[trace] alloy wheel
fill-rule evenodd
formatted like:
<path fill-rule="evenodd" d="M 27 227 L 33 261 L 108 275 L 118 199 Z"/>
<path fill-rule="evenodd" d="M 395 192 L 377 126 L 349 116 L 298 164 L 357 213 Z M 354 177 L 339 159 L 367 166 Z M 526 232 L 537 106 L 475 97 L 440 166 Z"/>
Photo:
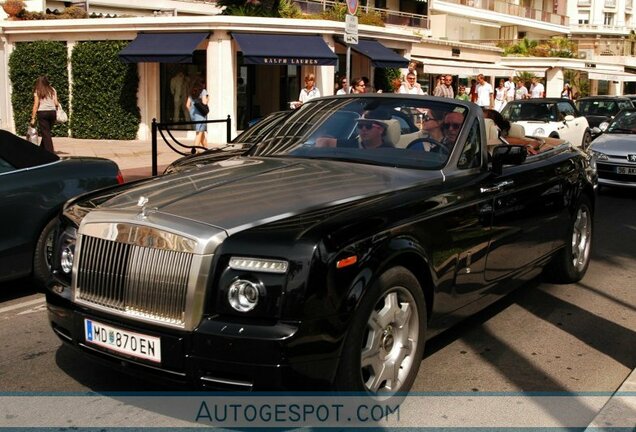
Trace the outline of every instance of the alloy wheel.
<path fill-rule="evenodd" d="M 367 390 L 374 393 L 381 392 L 396 392 L 400 391 L 416 360 L 414 356 L 418 345 L 419 331 L 419 316 L 415 300 L 410 292 L 404 287 L 396 287 L 384 294 L 377 303 L 368 320 L 361 355 L 361 371 L 364 384 Z"/>
<path fill-rule="evenodd" d="M 582 271 L 585 267 L 589 258 L 591 239 L 592 224 L 590 211 L 586 206 L 580 206 L 577 211 L 576 217 L 574 221 L 572 233 L 572 261 L 574 268 L 578 271 Z"/>

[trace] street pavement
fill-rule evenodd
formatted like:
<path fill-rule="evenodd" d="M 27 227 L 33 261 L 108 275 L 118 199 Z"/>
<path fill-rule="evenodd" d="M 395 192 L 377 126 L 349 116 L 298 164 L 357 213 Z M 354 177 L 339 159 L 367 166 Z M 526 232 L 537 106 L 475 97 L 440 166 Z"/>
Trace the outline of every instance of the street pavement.
<path fill-rule="evenodd" d="M 150 176 L 152 163 L 151 148 L 151 142 L 142 140 L 123 141 L 113 140 L 91 140 L 57 137 L 54 141 L 54 147 L 59 156 L 63 157 L 70 156 L 86 156 L 101 157 L 114 160 L 119 166 L 126 182 Z M 612 428 L 612 420 L 618 405 L 620 410 L 627 410 L 629 416 L 634 418 L 634 424 L 636 430 L 636 399 L 632 398 L 625 399 L 621 397 L 627 394 L 633 395 L 636 390 L 636 368 L 627 378 L 616 392 L 614 397 L 609 400 L 603 409 L 589 426 L 588 430 L 602 430 L 606 428 Z M 159 140 L 158 147 L 158 172 L 162 173 L 166 166 L 181 156 L 172 150 L 163 142 Z M 624 406 L 626 400 L 632 401 L 630 406 Z"/>

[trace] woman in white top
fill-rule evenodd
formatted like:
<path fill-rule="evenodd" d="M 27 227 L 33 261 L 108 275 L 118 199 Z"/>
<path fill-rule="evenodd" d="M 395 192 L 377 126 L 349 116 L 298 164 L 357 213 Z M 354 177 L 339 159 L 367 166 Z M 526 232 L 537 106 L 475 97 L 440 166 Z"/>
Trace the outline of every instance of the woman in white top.
<path fill-rule="evenodd" d="M 500 79 L 498 87 L 495 90 L 495 94 L 494 109 L 500 113 L 506 103 L 507 88 L 505 87 L 505 83 L 503 79 Z"/>
<path fill-rule="evenodd" d="M 39 131 L 42 138 L 40 145 L 49 152 L 54 153 L 51 130 L 56 120 L 56 108 L 58 103 L 56 90 L 50 84 L 47 76 L 40 76 L 36 81 L 34 88 L 34 99 L 30 124 L 34 126 L 37 117 Z"/>
<path fill-rule="evenodd" d="M 295 108 L 312 99 L 317 98 L 321 96 L 320 92 L 315 85 L 315 74 L 311 73 L 306 75 L 304 81 L 306 86 L 300 91 L 299 98 L 299 102 L 297 102 Z"/>

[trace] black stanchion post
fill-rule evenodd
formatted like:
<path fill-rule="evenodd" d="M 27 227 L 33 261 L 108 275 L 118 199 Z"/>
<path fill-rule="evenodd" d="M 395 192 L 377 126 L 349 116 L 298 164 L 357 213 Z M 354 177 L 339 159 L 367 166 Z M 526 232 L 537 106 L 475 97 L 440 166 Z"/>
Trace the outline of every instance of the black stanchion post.
<path fill-rule="evenodd" d="M 153 118 L 152 123 L 152 132 L 151 141 L 152 149 L 151 147 L 152 163 L 152 176 L 156 176 L 158 173 L 158 162 L 157 131 L 157 123 L 156 118 Z"/>
<path fill-rule="evenodd" d="M 229 115 L 227 116 L 226 125 L 226 143 L 228 143 L 229 144 L 231 140 L 231 116 Z"/>

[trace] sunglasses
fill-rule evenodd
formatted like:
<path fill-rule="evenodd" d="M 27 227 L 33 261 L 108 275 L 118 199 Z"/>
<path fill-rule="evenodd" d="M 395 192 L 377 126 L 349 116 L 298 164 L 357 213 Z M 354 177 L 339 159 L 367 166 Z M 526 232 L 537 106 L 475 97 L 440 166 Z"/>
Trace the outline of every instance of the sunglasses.
<path fill-rule="evenodd" d="M 368 130 L 373 128 L 373 126 L 381 126 L 377 123 L 367 122 L 369 123 L 358 123 L 357 126 L 358 129 L 366 129 Z"/>
<path fill-rule="evenodd" d="M 444 128 L 449 129 L 460 129 L 462 125 L 461 123 L 446 123 L 445 125 L 444 123 Z"/>

